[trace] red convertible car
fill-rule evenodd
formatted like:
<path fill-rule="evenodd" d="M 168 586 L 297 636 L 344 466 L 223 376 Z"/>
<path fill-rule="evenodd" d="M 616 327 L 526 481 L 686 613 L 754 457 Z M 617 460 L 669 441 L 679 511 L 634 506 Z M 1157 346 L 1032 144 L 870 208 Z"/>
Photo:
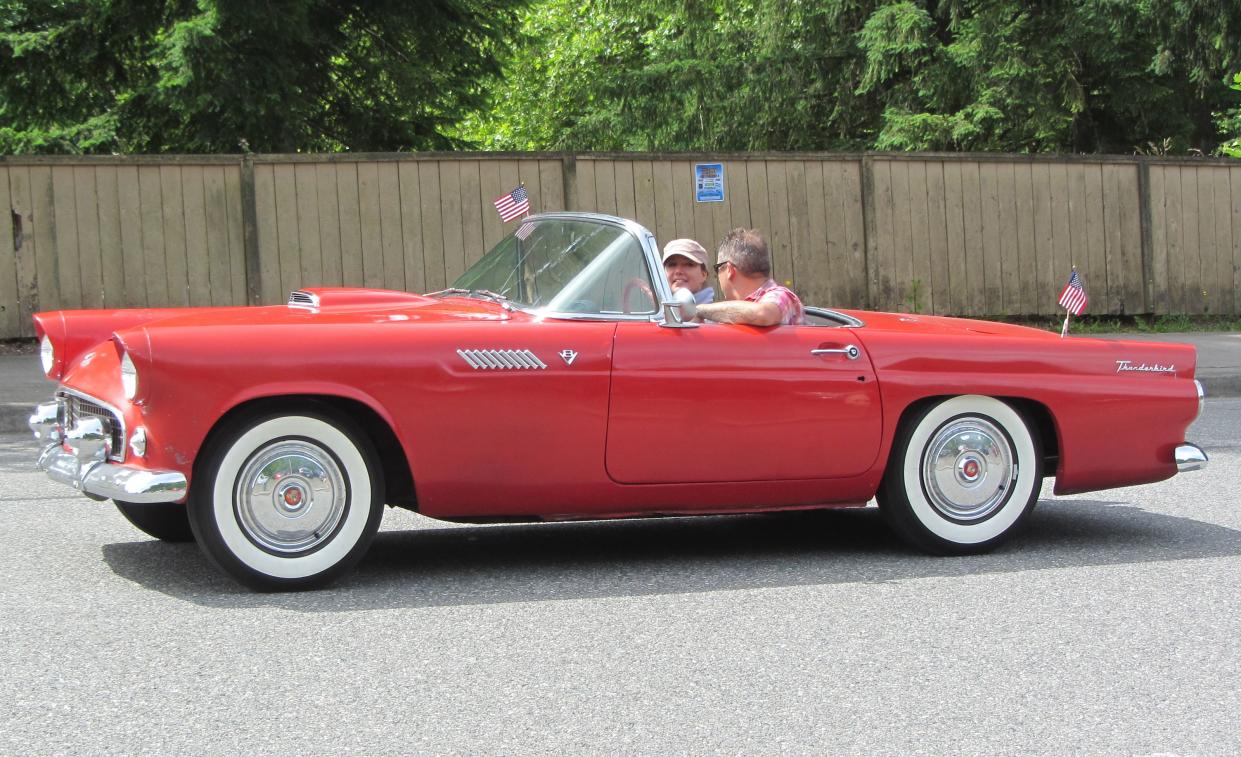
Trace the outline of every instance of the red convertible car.
<path fill-rule="evenodd" d="M 807 308 L 809 325 L 763 328 L 695 322 L 692 297 L 672 294 L 662 274 L 654 235 L 632 221 L 594 214 L 548 213 L 527 219 L 448 289 L 428 294 L 341 288 L 297 290 L 283 306 L 47 312 L 35 315 L 43 368 L 59 389 L 29 420 L 43 447 L 37 464 L 52 477 L 97 500 L 110 499 L 135 526 L 160 540 L 196 540 L 212 563 L 258 591 L 318 587 L 343 574 L 367 552 L 386 504 L 453 521 L 566 520 L 862 506 L 874 496 L 897 535 L 919 549 L 945 555 L 991 550 L 1016 532 L 1035 506 L 1043 476 L 1054 476 L 1056 494 L 1156 482 L 1207 463 L 1204 452 L 1184 439 L 1203 405 L 1192 346 L 1069 338 L 1023 327 L 955 318 Z"/>

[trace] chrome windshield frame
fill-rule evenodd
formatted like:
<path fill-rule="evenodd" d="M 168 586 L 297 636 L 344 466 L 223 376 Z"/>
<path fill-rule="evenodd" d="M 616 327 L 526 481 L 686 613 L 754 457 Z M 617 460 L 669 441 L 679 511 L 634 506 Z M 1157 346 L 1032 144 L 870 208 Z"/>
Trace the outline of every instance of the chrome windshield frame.
<path fill-rule="evenodd" d="M 660 305 L 671 298 L 671 290 L 659 264 L 658 244 L 653 234 L 636 221 L 606 214 L 564 211 L 552 211 L 529 216 L 522 221 L 559 220 L 587 221 L 619 228 L 629 233 L 639 242 L 656 299 L 655 312 L 639 314 L 585 313 L 552 311 L 542 308 L 530 308 L 517 303 L 510 303 L 512 308 L 543 319 L 618 322 L 663 322 Z"/>

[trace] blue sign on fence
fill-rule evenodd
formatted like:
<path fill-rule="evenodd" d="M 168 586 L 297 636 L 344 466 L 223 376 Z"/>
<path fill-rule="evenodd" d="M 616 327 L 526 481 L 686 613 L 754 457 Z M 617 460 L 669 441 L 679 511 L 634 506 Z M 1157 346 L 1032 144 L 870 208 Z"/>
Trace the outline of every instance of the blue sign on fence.
<path fill-rule="evenodd" d="M 724 202 L 724 171 L 722 163 L 711 163 L 703 164 L 695 164 L 695 186 L 697 202 Z"/>

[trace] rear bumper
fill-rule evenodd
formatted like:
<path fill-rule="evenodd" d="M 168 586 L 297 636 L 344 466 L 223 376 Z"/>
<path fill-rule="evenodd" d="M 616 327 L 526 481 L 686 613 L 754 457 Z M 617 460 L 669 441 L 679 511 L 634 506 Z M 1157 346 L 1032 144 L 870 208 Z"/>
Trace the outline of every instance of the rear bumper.
<path fill-rule="evenodd" d="M 185 498 L 188 486 L 186 477 L 181 472 L 142 469 L 130 466 L 98 462 L 83 462 L 56 443 L 45 447 L 38 458 L 37 467 L 45 471 L 51 479 L 71 486 L 95 499 L 111 499 L 140 504 L 176 502 Z"/>
<path fill-rule="evenodd" d="M 1208 462 L 1208 457 L 1202 449 L 1193 444 L 1183 443 L 1176 448 L 1174 456 L 1178 472 L 1192 471 L 1205 468 Z"/>

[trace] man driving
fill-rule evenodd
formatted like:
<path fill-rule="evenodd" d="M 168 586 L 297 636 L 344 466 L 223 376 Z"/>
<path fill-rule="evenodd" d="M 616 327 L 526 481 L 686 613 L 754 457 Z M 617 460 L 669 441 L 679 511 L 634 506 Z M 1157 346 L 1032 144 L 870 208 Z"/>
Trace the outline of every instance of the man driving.
<path fill-rule="evenodd" d="M 722 323 L 731 323 L 761 326 L 804 324 L 804 310 L 800 299 L 789 289 L 776 283 L 771 277 L 771 259 L 766 240 L 754 229 L 737 228 L 727 233 L 719 246 L 715 269 L 725 301 L 699 305 L 696 310 L 697 317 Z"/>
<path fill-rule="evenodd" d="M 714 297 L 714 288 L 705 286 L 708 278 L 707 261 L 707 252 L 702 245 L 691 239 L 675 239 L 665 245 L 663 253 L 663 265 L 667 279 L 673 291 L 684 288 L 691 292 L 698 304 L 711 303 Z"/>

